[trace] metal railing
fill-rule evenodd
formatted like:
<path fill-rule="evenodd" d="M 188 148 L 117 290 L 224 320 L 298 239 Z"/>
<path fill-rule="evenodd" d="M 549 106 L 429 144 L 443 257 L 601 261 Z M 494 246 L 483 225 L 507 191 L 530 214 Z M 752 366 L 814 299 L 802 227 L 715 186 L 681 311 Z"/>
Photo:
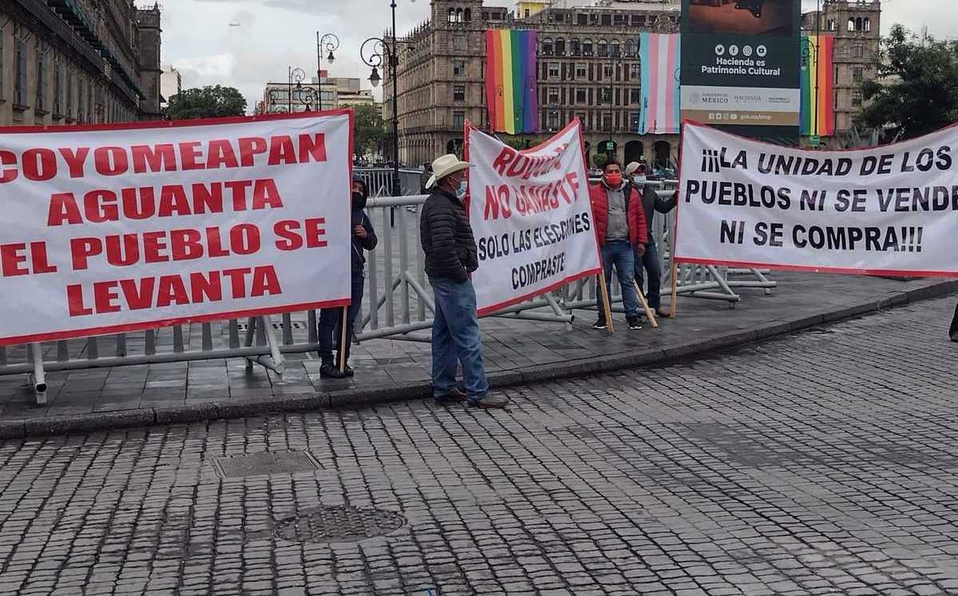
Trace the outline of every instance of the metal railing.
<path fill-rule="evenodd" d="M 245 319 L 182 325 L 132 333 L 21 345 L 0 349 L 0 374 L 30 374 L 39 405 L 46 402 L 46 372 L 53 371 L 245 357 L 248 369 L 257 364 L 282 375 L 286 368 L 285 354 L 312 352 L 319 349 L 316 310 Z M 435 305 L 424 269 L 419 233 L 419 213 L 426 196 L 370 198 L 367 210 L 380 239 L 379 247 L 368 255 L 365 296 L 356 328 L 358 342 L 383 338 L 428 342 L 428 336 L 415 334 L 432 326 Z M 768 292 L 775 286 L 761 271 L 683 265 L 677 268 L 678 295 L 738 302 L 734 288 L 761 288 Z M 577 309 L 595 309 L 596 287 L 592 280 L 579 280 L 558 290 L 488 316 L 571 325 Z M 657 238 L 663 260 L 663 289 L 671 286 L 671 268 L 673 216 L 656 218 L 653 234 Z M 385 180 L 391 181 L 391 170 L 367 172 L 374 181 L 385 172 Z M 622 301 L 617 283 L 613 282 L 613 303 Z M 662 193 L 671 193 L 675 183 L 664 183 Z M 420 173 L 415 172 L 417 188 Z"/>

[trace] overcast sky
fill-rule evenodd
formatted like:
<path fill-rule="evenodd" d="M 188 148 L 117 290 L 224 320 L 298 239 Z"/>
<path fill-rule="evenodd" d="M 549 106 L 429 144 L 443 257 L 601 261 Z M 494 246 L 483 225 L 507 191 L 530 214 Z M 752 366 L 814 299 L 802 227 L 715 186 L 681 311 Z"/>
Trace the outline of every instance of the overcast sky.
<path fill-rule="evenodd" d="M 359 61 L 359 49 L 364 38 L 381 35 L 390 22 L 390 0 L 166 0 L 161 3 L 163 10 L 162 59 L 165 67 L 172 65 L 181 70 L 184 88 L 215 84 L 235 86 L 246 96 L 251 109 L 262 95 L 266 80 L 287 81 L 288 66 L 300 67 L 310 75 L 316 72 L 316 32 L 337 34 L 342 42 L 334 64 L 329 69 L 332 76 L 360 77 L 366 88 L 369 69 Z M 931 34 L 940 37 L 958 36 L 958 3 L 953 0 L 883 0 L 882 32 L 894 23 L 902 23 L 916 31 L 926 24 Z M 398 31 L 402 34 L 429 17 L 429 0 L 397 0 Z M 510 0 L 487 0 L 486 5 L 513 6 Z M 805 7 L 815 9 L 815 0 L 803 0 Z"/>

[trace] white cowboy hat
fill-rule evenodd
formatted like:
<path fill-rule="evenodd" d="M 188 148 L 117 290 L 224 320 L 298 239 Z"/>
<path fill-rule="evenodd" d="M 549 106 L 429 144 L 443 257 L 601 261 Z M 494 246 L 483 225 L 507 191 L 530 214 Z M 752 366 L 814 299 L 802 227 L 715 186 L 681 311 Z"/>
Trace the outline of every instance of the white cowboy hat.
<path fill-rule="evenodd" d="M 625 171 L 626 175 L 630 176 L 640 169 L 645 169 L 645 165 L 638 162 L 631 162 L 626 166 Z"/>
<path fill-rule="evenodd" d="M 428 189 L 433 188 L 438 181 L 452 174 L 470 168 L 470 163 L 459 160 L 455 154 L 449 154 L 438 157 L 432 164 L 433 174 L 424 186 Z"/>

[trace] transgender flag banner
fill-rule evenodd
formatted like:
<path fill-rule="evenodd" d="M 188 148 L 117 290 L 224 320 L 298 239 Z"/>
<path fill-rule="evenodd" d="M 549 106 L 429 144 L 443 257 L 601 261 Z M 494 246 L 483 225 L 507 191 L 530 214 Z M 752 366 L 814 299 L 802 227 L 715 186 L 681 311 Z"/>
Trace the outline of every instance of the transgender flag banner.
<path fill-rule="evenodd" d="M 638 134 L 677 134 L 680 129 L 681 120 L 680 113 L 680 34 L 640 33 L 641 107 Z"/>

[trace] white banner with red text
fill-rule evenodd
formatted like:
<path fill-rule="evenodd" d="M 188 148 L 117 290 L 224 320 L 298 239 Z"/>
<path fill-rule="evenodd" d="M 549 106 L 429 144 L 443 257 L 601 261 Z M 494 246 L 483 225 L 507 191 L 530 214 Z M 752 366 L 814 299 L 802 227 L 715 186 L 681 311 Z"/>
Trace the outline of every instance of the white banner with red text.
<path fill-rule="evenodd" d="M 958 178 L 953 171 L 958 154 L 958 126 L 919 138 L 883 147 L 844 151 L 811 151 L 766 144 L 688 122 L 683 127 L 679 210 L 676 237 L 676 258 L 680 262 L 860 274 L 883 274 L 917 276 L 958 276 Z"/>
<path fill-rule="evenodd" d="M 479 315 L 484 315 L 554 290 L 576 279 L 598 274 L 601 264 L 594 230 L 580 124 L 576 119 L 566 129 L 539 146 L 526 150 L 518 151 L 466 124 L 466 158 L 471 164 L 468 181 L 470 222 L 478 245 L 479 268 L 473 277 L 477 295 Z"/>
<path fill-rule="evenodd" d="M 301 116 L 102 127 L 3 130 L 0 139 L 0 273 L 0 345 L 138 330 L 183 323 L 285 312 L 349 303 L 350 291 L 351 110 Z"/>

